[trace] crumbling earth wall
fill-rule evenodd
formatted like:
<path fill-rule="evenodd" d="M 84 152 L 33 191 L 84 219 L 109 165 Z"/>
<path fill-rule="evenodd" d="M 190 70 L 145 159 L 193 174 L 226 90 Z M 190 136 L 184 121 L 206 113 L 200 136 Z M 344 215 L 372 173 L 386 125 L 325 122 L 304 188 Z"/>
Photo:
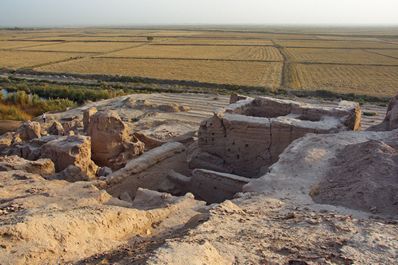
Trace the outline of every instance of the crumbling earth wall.
<path fill-rule="evenodd" d="M 213 117 L 203 122 L 200 127 L 198 145 L 200 150 L 191 160 L 191 164 L 211 164 L 213 161 L 197 161 L 207 157 L 214 157 L 214 161 L 222 160 L 222 166 L 217 168 L 221 171 L 248 177 L 256 177 L 267 171 L 268 167 L 277 161 L 279 156 L 291 142 L 309 133 L 323 134 L 349 130 L 359 130 L 361 114 L 358 103 L 343 101 L 337 106 L 333 108 L 306 104 L 288 100 L 283 100 L 266 97 L 257 97 L 259 98 L 241 100 L 216 113 Z"/>

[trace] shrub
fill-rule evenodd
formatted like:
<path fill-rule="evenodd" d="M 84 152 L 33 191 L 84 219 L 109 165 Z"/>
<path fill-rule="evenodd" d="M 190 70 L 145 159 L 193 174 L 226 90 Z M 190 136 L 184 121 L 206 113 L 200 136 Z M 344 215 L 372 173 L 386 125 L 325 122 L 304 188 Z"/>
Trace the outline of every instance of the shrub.
<path fill-rule="evenodd" d="M 17 120 L 21 121 L 30 120 L 31 118 L 31 116 L 20 109 L 16 106 L 11 106 L 0 103 L 0 119 L 3 120 Z"/>

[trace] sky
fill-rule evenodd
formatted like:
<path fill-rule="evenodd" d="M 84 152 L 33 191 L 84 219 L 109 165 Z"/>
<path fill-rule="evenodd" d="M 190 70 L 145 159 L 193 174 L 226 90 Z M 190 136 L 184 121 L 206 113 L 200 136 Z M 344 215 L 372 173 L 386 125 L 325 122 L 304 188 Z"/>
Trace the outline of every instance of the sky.
<path fill-rule="evenodd" d="M 74 26 L 120 26 L 171 25 L 199 25 L 204 24 L 217 25 L 231 24 L 286 25 L 376 25 L 398 25 L 398 0 L 0 0 L 0 26 L 5 27 Z"/>

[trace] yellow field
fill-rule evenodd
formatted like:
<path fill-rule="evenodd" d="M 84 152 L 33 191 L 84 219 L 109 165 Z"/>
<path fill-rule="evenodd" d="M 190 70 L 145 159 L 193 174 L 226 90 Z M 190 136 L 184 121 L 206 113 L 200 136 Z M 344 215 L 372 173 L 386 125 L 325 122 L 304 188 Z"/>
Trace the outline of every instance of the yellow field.
<path fill-rule="evenodd" d="M 388 56 L 393 57 L 397 59 L 398 59 L 398 49 L 396 50 L 379 50 L 375 49 L 377 50 L 373 50 L 371 51 L 375 52 L 379 54 L 382 54 Z"/>
<path fill-rule="evenodd" d="M 32 67 L 38 65 L 46 64 L 51 62 L 55 62 L 68 59 L 74 57 L 81 56 L 81 54 L 61 53 L 32 52 L 16 51 L 0 51 L 0 68 L 2 67 L 16 69 L 21 68 Z"/>
<path fill-rule="evenodd" d="M 257 45 L 272 46 L 273 44 L 271 40 L 243 39 L 213 39 L 191 38 L 165 38 L 163 39 L 155 39 L 155 41 L 160 41 L 161 43 L 181 45 L 206 45 L 210 46 L 215 45 L 229 45 L 233 46 L 234 45 Z"/>
<path fill-rule="evenodd" d="M 163 45 L 146 45 L 103 55 L 106 57 L 122 57 L 145 58 L 174 58 L 197 59 L 242 60 L 277 61 L 282 61 L 283 58 L 277 49 L 273 47 L 262 47 L 244 46 L 240 47 L 236 46 L 207 46 Z"/>
<path fill-rule="evenodd" d="M 312 41 L 304 40 L 276 40 L 275 43 L 284 47 L 305 47 L 312 48 L 316 47 L 327 48 L 393 48 L 398 49 L 398 45 L 393 44 L 375 40 L 376 41 L 345 41 L 323 40 L 310 40 Z"/>
<path fill-rule="evenodd" d="M 204 32 L 201 34 L 197 35 L 197 37 L 212 38 L 226 38 L 247 39 L 314 39 L 317 37 L 315 36 L 308 35 L 294 34 L 278 34 L 255 32 Z"/>
<path fill-rule="evenodd" d="M 102 42 L 106 41 L 107 42 L 112 42 L 129 41 L 133 42 L 138 41 L 147 41 L 147 37 L 134 37 L 136 36 L 127 37 L 121 36 L 123 37 L 113 36 L 93 36 L 86 35 L 82 36 L 62 36 L 58 37 L 56 36 L 50 37 L 32 38 L 29 40 L 42 41 L 56 41 L 61 40 L 59 41 L 76 42 L 96 42 L 94 41 Z"/>
<path fill-rule="evenodd" d="M 91 42 L 87 43 L 83 42 L 67 42 L 69 43 L 52 44 L 41 46 L 30 48 L 26 48 L 22 50 L 37 51 L 41 51 L 64 52 L 86 52 L 95 53 L 108 52 L 120 49 L 131 47 L 135 45 L 139 45 L 139 43 L 130 43 L 110 42 L 112 43 L 104 42 Z"/>
<path fill-rule="evenodd" d="M 45 66 L 35 70 L 44 71 L 89 74 L 94 74 L 135 76 L 174 80 L 187 80 L 225 84 L 231 84 L 255 86 L 264 86 L 274 88 L 279 86 L 282 66 L 282 63 L 252 62 L 235 62 L 182 60 L 148 59 L 120 59 L 95 58 L 91 59 L 85 59 Z"/>
<path fill-rule="evenodd" d="M 297 64 L 292 67 L 290 77 L 290 87 L 302 90 L 317 90 L 319 89 L 328 90 L 341 93 L 354 93 L 371 95 L 376 96 L 384 95 L 387 96 L 392 96 L 397 93 L 398 75 L 398 67 L 390 66 L 365 66 L 331 65 L 321 65 L 313 64 L 309 65 Z"/>
<path fill-rule="evenodd" d="M 398 59 L 391 58 L 381 55 L 376 54 L 359 49 L 327 49 L 305 48 L 285 48 L 286 51 L 291 61 L 298 62 L 321 63 L 336 63 L 359 64 L 373 64 L 394 65 L 398 65 Z"/>
<path fill-rule="evenodd" d="M 270 87 L 271 88 L 308 89 L 312 90 L 325 89 L 341 93 L 354 93 L 383 96 L 395 94 L 398 88 L 398 28 L 373 29 L 359 28 L 330 29 L 322 28 L 265 28 L 255 27 L 245 32 L 242 28 L 213 30 L 209 29 L 190 30 L 174 29 L 84 28 L 78 29 L 0 30 L 0 68 L 33 68 L 37 71 L 90 74 L 119 75 L 228 84 Z M 154 40 L 148 41 L 147 36 L 152 36 Z"/>
<path fill-rule="evenodd" d="M 11 49 L 27 47 L 31 46 L 47 44 L 42 42 L 24 41 L 0 41 L 0 49 Z"/>
<path fill-rule="evenodd" d="M 177 36 L 175 37 L 184 36 L 192 36 L 199 35 L 202 33 L 199 31 L 187 31 L 169 30 L 160 30 L 156 31 L 148 31 L 139 33 L 138 35 L 143 36 L 163 37 L 166 36 Z"/>

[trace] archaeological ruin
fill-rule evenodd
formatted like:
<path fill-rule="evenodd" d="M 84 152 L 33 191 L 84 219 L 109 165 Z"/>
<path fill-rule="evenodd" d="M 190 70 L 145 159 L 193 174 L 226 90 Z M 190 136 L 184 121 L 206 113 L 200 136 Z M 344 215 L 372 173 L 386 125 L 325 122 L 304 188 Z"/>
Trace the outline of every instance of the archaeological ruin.
<path fill-rule="evenodd" d="M 336 264 L 348 264 L 351 259 L 360 263 L 370 256 L 357 253 L 348 259 L 347 253 L 355 246 L 362 251 L 369 251 L 369 234 L 378 238 L 383 246 L 383 256 L 370 254 L 372 262 L 386 264 L 394 259 L 392 252 L 397 243 L 390 239 L 397 235 L 395 228 L 381 222 L 375 223 L 363 218 L 373 215 L 380 219 L 393 220 L 398 214 L 398 192 L 397 99 L 392 100 L 382 123 L 361 132 L 361 109 L 358 103 L 346 101 L 325 105 L 259 96 L 253 98 L 240 95 L 211 100 L 199 95 L 186 95 L 179 104 L 170 96 L 156 95 L 133 95 L 92 103 L 60 113 L 49 113 L 47 122 L 38 121 L 26 122 L 15 131 L 0 135 L 0 264 L 30 264 L 87 262 L 107 260 L 128 264 L 179 264 L 175 259 L 185 260 L 186 252 L 195 261 L 191 264 L 240 264 L 245 262 L 259 264 L 263 261 L 258 254 L 261 249 L 284 264 L 308 264 L 293 262 L 310 259 L 299 257 L 294 250 L 311 255 L 310 249 L 323 256 L 332 257 Z M 277 235 L 281 243 L 261 246 L 260 250 L 253 247 L 261 243 L 259 238 L 274 242 Z M 314 264 L 325 264 L 321 258 L 314 258 Z M 188 107 L 185 102 L 195 102 Z"/>
<path fill-rule="evenodd" d="M 213 117 L 203 122 L 200 126 L 198 134 L 198 152 L 192 156 L 190 163 L 192 167 L 200 167 L 240 175 L 251 178 L 255 178 L 267 171 L 268 167 L 277 161 L 279 156 L 290 143 L 308 133 L 322 134 L 333 133 L 349 130 L 358 130 L 360 126 L 360 110 L 359 105 L 353 102 L 342 101 L 335 107 L 325 107 L 301 103 L 289 100 L 274 99 L 269 97 L 258 97 L 240 100 L 215 113 Z"/>

